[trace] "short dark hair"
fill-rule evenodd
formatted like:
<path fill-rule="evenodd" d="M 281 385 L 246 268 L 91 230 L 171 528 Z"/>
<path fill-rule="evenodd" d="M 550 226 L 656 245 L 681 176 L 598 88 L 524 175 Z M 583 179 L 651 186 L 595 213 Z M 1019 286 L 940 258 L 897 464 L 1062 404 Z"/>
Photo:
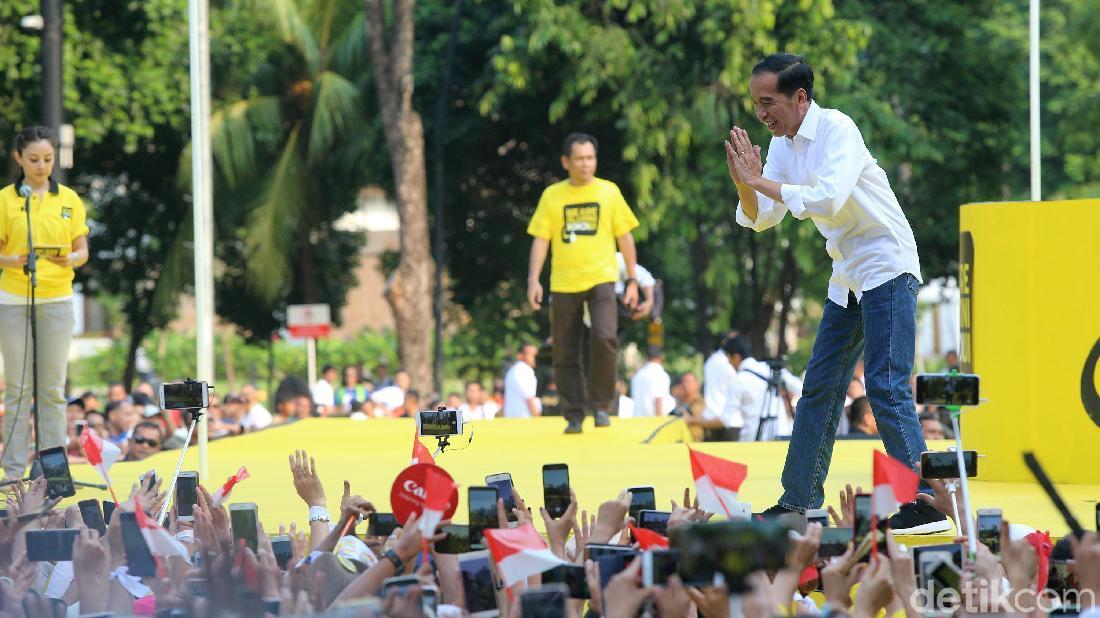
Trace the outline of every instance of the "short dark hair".
<path fill-rule="evenodd" d="M 805 89 L 808 99 L 813 100 L 813 89 L 814 75 L 811 68 L 802 56 L 786 53 L 777 53 L 768 56 L 756 64 L 750 74 L 755 75 L 762 73 L 776 73 L 778 81 L 777 87 L 779 92 L 789 96 L 793 95 L 800 89 Z"/>
<path fill-rule="evenodd" d="M 142 421 L 135 426 L 133 431 L 136 433 L 138 429 L 147 428 L 152 429 L 156 431 L 160 441 L 164 441 L 164 433 L 163 429 L 161 425 L 155 422 L 151 421 Z"/>
<path fill-rule="evenodd" d="M 598 140 L 590 134 L 578 132 L 575 132 L 568 135 L 563 142 L 562 151 L 562 156 L 567 157 L 571 156 L 573 145 L 576 144 L 591 143 L 598 154 Z"/>
<path fill-rule="evenodd" d="M 27 145 L 34 142 L 44 140 L 48 141 L 52 147 L 56 150 L 57 146 L 57 141 L 52 130 L 44 126 L 32 126 L 20 130 L 15 136 L 13 140 L 13 150 L 18 153 L 22 154 Z"/>
<path fill-rule="evenodd" d="M 918 415 L 918 421 L 921 422 L 931 420 L 939 421 L 938 415 L 933 412 L 923 412 Z"/>
<path fill-rule="evenodd" d="M 475 385 L 484 390 L 484 388 L 480 381 L 470 380 L 465 383 L 466 388 L 467 387 L 473 386 Z"/>
<path fill-rule="evenodd" d="M 854 429 L 858 426 L 863 424 L 863 419 L 864 413 L 872 412 L 868 397 L 862 396 L 854 399 L 850 405 L 848 415 L 849 423 L 850 427 Z"/>
<path fill-rule="evenodd" d="M 327 364 L 323 366 L 322 371 L 322 375 L 330 371 L 335 371 L 336 367 L 330 364 Z"/>
<path fill-rule="evenodd" d="M 118 409 L 124 404 L 129 402 L 124 400 L 117 400 L 108 403 L 105 407 L 104 414 L 105 418 L 109 419 L 112 413 Z"/>
<path fill-rule="evenodd" d="M 731 356 L 736 354 L 744 358 L 749 358 L 752 354 L 751 344 L 746 336 L 742 335 L 738 335 L 723 342 L 722 349 L 724 353 Z"/>

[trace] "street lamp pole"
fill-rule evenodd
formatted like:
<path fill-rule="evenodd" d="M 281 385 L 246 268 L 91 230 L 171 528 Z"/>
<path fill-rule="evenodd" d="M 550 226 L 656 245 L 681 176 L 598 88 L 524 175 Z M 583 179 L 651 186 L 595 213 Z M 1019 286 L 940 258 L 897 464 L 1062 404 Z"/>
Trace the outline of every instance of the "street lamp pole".
<path fill-rule="evenodd" d="M 42 122 L 60 139 L 62 135 L 63 111 L 62 103 L 63 91 L 63 71 L 62 67 L 63 29 L 62 0 L 41 0 L 40 8 L 43 20 L 42 36 L 43 102 Z M 57 165 L 54 172 L 56 178 L 60 183 L 65 180 L 65 165 Z M 65 142 L 71 141 L 71 136 L 65 135 Z M 61 145 L 71 149 L 72 143 Z M 58 159 L 65 159 L 64 152 Z M 71 167 L 71 153 L 68 162 Z"/>

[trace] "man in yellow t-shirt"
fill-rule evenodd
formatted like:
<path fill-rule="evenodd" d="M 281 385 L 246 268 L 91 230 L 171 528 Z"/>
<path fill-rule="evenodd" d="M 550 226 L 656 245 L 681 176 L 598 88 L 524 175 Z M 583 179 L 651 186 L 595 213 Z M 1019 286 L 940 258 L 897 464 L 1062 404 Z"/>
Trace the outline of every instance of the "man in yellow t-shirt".
<path fill-rule="evenodd" d="M 566 433 L 581 433 L 585 412 L 592 410 L 597 428 L 610 425 L 608 413 L 616 399 L 615 386 L 618 358 L 616 282 L 618 278 L 616 246 L 623 255 L 628 275 L 621 302 L 632 310 L 638 302 L 638 284 L 635 279 L 636 251 L 631 231 L 640 225 L 614 182 L 595 178 L 598 142 L 591 134 L 575 133 L 566 137 L 560 161 L 570 178 L 545 188 L 527 231 L 533 238 L 530 256 L 528 282 L 528 301 L 538 311 L 544 301 L 540 277 L 548 252 L 552 246 L 550 287 L 551 297 L 550 315 L 553 346 L 553 367 L 563 413 L 568 422 Z M 582 369 L 583 315 L 586 303 L 591 319 L 587 381 Z"/>

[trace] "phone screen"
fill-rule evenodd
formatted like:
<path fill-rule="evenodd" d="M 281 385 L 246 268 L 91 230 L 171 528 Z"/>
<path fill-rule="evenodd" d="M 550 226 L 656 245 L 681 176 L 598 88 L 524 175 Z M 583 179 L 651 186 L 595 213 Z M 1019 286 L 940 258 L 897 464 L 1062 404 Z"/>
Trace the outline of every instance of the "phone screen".
<path fill-rule="evenodd" d="M 157 575 L 156 563 L 138 526 L 135 514 L 131 512 L 121 512 L 120 521 L 125 554 L 130 575 L 141 577 L 151 577 Z"/>
<path fill-rule="evenodd" d="M 550 585 L 524 591 L 520 595 L 521 617 L 526 618 L 559 618 L 568 614 L 567 605 L 569 598 L 569 591 L 564 585 Z"/>
<path fill-rule="evenodd" d="M 167 383 L 161 385 L 161 400 L 163 409 L 198 409 L 208 407 L 208 385 L 203 382 L 194 382 Z"/>
<path fill-rule="evenodd" d="M 176 501 L 177 517 L 182 518 L 193 518 L 193 508 L 197 501 L 197 490 L 198 478 L 196 472 L 183 472 L 178 476 L 176 486 Z"/>
<path fill-rule="evenodd" d="M 116 505 L 114 502 L 105 500 L 101 502 L 103 514 L 103 518 L 105 522 L 109 523 L 111 521 Z"/>
<path fill-rule="evenodd" d="M 966 406 L 979 405 L 979 376 L 971 374 L 917 374 L 916 379 L 916 388 L 915 399 L 917 404 L 925 405 Z"/>
<path fill-rule="evenodd" d="M 257 551 L 258 541 L 258 515 L 256 503 L 239 503 L 230 505 L 229 510 L 234 541 L 239 542 L 242 538 L 253 552 Z"/>
<path fill-rule="evenodd" d="M 927 479 L 948 479 L 959 478 L 957 456 L 956 451 L 929 451 L 921 454 L 921 477 Z M 963 451 L 964 466 L 968 478 L 976 476 L 977 470 L 977 451 Z"/>
<path fill-rule="evenodd" d="M 586 560 L 598 561 L 600 558 L 613 555 L 622 556 L 632 559 L 636 554 L 635 550 L 630 546 L 602 544 L 588 544 L 585 548 L 585 552 Z"/>
<path fill-rule="evenodd" d="M 566 511 L 570 503 L 570 496 L 569 473 L 567 465 L 563 464 L 549 464 L 543 466 L 544 505 L 551 517 L 560 518 Z"/>
<path fill-rule="evenodd" d="M 79 501 L 78 506 L 81 514 L 82 520 L 88 528 L 97 530 L 102 537 L 106 532 L 106 527 L 103 514 L 101 511 L 99 501 L 92 499 Z"/>
<path fill-rule="evenodd" d="M 649 552 L 644 566 L 648 567 L 645 574 L 645 585 L 665 586 L 670 576 L 676 574 L 679 560 L 679 551 L 670 549 L 666 550 L 656 549 Z"/>
<path fill-rule="evenodd" d="M 639 527 L 651 530 L 665 536 L 668 534 L 668 521 L 672 513 L 652 510 L 643 510 L 639 512 L 638 525 Z"/>
<path fill-rule="evenodd" d="M 73 544 L 80 530 L 75 529 L 47 529 L 45 530 L 29 530 L 26 534 L 26 551 L 28 560 L 34 562 L 42 562 L 47 561 L 52 562 L 72 560 Z"/>
<path fill-rule="evenodd" d="M 460 560 L 460 566 L 466 602 L 468 612 L 472 615 L 487 615 L 497 609 L 497 604 L 494 585 L 490 568 L 490 559 L 487 552 L 464 555 Z"/>
<path fill-rule="evenodd" d="M 372 513 L 368 518 L 368 523 L 367 536 L 389 537 L 397 527 L 397 521 L 393 513 Z"/>
<path fill-rule="evenodd" d="M 271 539 L 272 550 L 277 563 L 280 568 L 285 570 L 293 555 L 293 548 L 289 535 L 274 535 Z"/>
<path fill-rule="evenodd" d="M 818 558 L 824 559 L 843 555 L 847 549 L 847 544 L 853 540 L 853 533 L 851 529 L 845 528 L 840 528 L 830 527 L 822 529 L 821 541 L 818 552 Z"/>
<path fill-rule="evenodd" d="M 721 572 L 730 591 L 742 593 L 745 589 L 745 579 L 753 570 L 772 570 L 781 568 L 784 564 L 789 542 L 789 533 L 787 529 L 773 522 L 751 521 L 729 521 L 676 527 L 669 533 L 672 546 L 680 551 L 679 573 L 685 584 L 708 586 L 713 585 L 715 574 Z"/>
<path fill-rule="evenodd" d="M 53 498 L 74 496 L 76 492 L 65 452 L 65 447 L 50 448 L 40 451 L 40 460 L 43 474 L 47 482 L 47 496 Z"/>
<path fill-rule="evenodd" d="M 1001 513 L 979 513 L 977 519 L 977 540 L 987 546 L 993 554 L 999 555 L 1000 551 L 1000 539 L 1001 541 L 1000 529 L 1002 517 Z"/>
<path fill-rule="evenodd" d="M 653 487 L 635 487 L 628 490 L 631 494 L 631 503 L 629 509 L 629 515 L 637 522 L 640 510 L 656 510 L 655 493 Z"/>
<path fill-rule="evenodd" d="M 513 511 L 516 506 L 513 491 L 513 483 L 510 474 L 506 473 L 491 475 L 486 477 L 486 485 L 496 489 L 499 498 L 503 500 L 505 513 L 509 522 L 514 522 L 518 520 Z"/>
<path fill-rule="evenodd" d="M 435 543 L 435 552 L 441 554 L 449 554 L 456 555 L 471 552 L 469 530 L 469 525 L 446 525 L 441 527 L 441 532 L 446 533 L 446 537 Z"/>
<path fill-rule="evenodd" d="M 496 504 L 497 500 L 497 490 L 492 487 L 469 487 L 468 492 L 469 522 L 469 540 L 472 548 L 479 549 L 484 547 L 484 538 L 483 533 L 485 529 L 498 527 Z"/>
<path fill-rule="evenodd" d="M 869 494 L 857 494 L 855 497 L 855 514 L 853 528 L 852 540 L 857 548 L 865 536 L 870 533 L 872 516 L 872 496 Z"/>
<path fill-rule="evenodd" d="M 589 599 L 590 593 L 583 565 L 569 564 L 563 564 L 542 573 L 542 584 L 563 584 L 568 588 L 571 599 Z"/>

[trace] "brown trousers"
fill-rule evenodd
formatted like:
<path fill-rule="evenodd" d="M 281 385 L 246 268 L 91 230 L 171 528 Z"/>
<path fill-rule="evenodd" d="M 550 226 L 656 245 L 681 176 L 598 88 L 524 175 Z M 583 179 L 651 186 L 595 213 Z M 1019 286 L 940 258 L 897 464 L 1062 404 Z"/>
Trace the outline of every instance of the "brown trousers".
<path fill-rule="evenodd" d="M 553 367 L 563 415 L 570 420 L 582 420 L 588 411 L 611 411 L 616 398 L 615 387 L 619 347 L 617 335 L 618 305 L 613 283 L 604 283 L 580 293 L 553 292 L 550 312 L 553 343 Z M 587 302 L 591 324 L 589 335 L 588 374 L 586 379 L 583 361 L 584 307 Z"/>

